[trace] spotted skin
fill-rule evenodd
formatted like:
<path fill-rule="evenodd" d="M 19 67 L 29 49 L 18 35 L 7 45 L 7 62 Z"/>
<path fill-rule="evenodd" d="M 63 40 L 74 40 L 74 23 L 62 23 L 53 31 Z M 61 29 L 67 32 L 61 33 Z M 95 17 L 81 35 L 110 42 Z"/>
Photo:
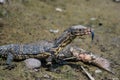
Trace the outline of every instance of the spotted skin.
<path fill-rule="evenodd" d="M 7 62 L 5 63 L 10 64 L 12 63 L 10 62 L 14 59 L 15 60 L 21 60 L 29 58 L 44 58 L 48 57 L 49 54 L 46 55 L 45 53 L 50 49 L 51 46 L 52 48 L 53 44 L 53 43 L 46 41 L 42 41 L 40 42 L 37 44 L 38 43 L 26 44 L 12 44 L 8 45 L 0 46 L 0 54 L 2 58 L 7 58 Z M 44 46 L 43 44 L 44 42 Z"/>
<path fill-rule="evenodd" d="M 9 66 L 14 59 L 19 60 L 29 58 L 45 58 L 43 59 L 47 58 L 46 61 L 48 62 L 52 62 L 53 59 L 56 58 L 60 51 L 64 49 L 64 47 L 65 47 L 69 44 L 78 36 L 82 37 L 82 36 L 91 34 L 92 32 L 92 36 L 94 34 L 90 29 L 81 25 L 76 25 L 78 26 L 73 26 L 65 30 L 62 35 L 52 42 L 44 41 L 40 41 L 39 43 L 23 44 L 12 44 L 0 46 L 0 54 L 2 57 L 6 57 L 7 58 L 7 62 L 6 62 Z"/>

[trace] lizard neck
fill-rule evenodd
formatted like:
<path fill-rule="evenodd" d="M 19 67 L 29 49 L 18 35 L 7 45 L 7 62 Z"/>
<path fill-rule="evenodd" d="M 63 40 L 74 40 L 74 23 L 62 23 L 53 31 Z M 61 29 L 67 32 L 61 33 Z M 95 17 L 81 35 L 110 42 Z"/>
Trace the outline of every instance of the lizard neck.
<path fill-rule="evenodd" d="M 55 45 L 52 49 L 52 50 L 56 56 L 65 46 L 66 46 L 72 42 L 76 37 L 76 36 L 72 34 L 71 30 L 67 29 L 69 30 L 64 31 L 64 33 L 54 41 L 54 45 Z"/>

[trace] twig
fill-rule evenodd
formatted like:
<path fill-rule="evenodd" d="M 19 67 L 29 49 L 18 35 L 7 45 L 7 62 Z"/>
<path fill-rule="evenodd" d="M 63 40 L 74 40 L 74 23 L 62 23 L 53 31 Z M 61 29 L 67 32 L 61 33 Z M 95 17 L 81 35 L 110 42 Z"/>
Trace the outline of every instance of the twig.
<path fill-rule="evenodd" d="M 82 65 L 81 67 L 82 69 L 86 74 L 89 78 L 91 80 L 95 80 L 87 70 L 85 70 L 85 69 Z"/>
<path fill-rule="evenodd" d="M 76 59 L 76 57 L 69 57 L 71 58 L 66 58 L 62 60 L 67 60 Z"/>

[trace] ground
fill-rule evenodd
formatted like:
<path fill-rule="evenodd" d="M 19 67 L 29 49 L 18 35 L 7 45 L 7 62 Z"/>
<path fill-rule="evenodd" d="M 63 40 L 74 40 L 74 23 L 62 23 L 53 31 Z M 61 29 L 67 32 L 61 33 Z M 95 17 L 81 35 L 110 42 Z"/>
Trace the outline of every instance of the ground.
<path fill-rule="evenodd" d="M 70 65 L 66 65 L 58 67 L 61 71 L 60 73 L 56 73 L 47 71 L 45 67 L 41 67 L 39 72 L 30 71 L 25 68 L 23 64 L 23 62 L 14 62 L 17 64 L 17 68 L 16 68 L 12 70 L 2 70 L 3 66 L 0 66 L 0 80 L 53 80 L 89 80 L 82 70 L 81 71 L 80 65 L 83 65 L 90 73 L 97 80 L 119 80 L 120 78 L 119 73 L 120 75 L 120 62 L 119 58 L 120 54 L 120 23 L 120 3 L 114 2 L 112 1 L 114 0 L 9 0 L 10 4 L 6 3 L 4 5 L 0 5 L 0 45 L 2 45 L 14 43 L 26 43 L 37 42 L 41 40 L 53 40 L 57 37 L 60 36 L 65 29 L 73 25 L 78 25 L 91 26 L 94 30 L 95 34 L 95 38 L 93 42 L 91 44 L 91 40 L 89 36 L 87 36 L 87 38 L 82 40 L 78 38 L 73 41 L 74 44 L 79 46 L 84 49 L 85 49 L 110 60 L 112 64 L 111 63 L 112 68 L 115 73 L 115 75 L 110 74 L 103 70 L 102 69 L 102 73 L 95 73 L 95 70 L 100 69 L 92 65 L 83 64 L 82 62 L 78 62 L 70 63 Z M 50 29 L 59 29 L 59 32 L 55 34 L 49 32 Z M 56 11 L 56 7 L 62 9 L 62 11 Z M 0 62 L 4 62 L 3 60 Z"/>

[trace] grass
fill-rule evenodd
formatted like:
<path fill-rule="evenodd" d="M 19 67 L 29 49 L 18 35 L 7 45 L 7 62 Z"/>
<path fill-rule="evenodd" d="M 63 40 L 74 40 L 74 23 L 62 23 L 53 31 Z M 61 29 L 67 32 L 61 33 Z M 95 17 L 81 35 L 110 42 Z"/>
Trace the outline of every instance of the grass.
<path fill-rule="evenodd" d="M 111 0 L 11 0 L 11 4 L 10 5 L 6 4 L 2 6 L 0 4 L 0 16 L 3 20 L 0 20 L 0 43 L 1 45 L 15 43 L 27 43 L 36 42 L 42 40 L 53 40 L 57 37 L 67 28 L 73 25 L 77 25 L 79 24 L 87 26 L 92 26 L 95 30 L 95 41 L 97 45 L 93 44 L 90 44 L 91 41 L 89 37 L 87 39 L 78 41 L 78 38 L 72 42 L 77 45 L 79 45 L 84 49 L 91 51 L 99 55 L 103 55 L 104 57 L 114 61 L 116 61 L 116 63 L 119 63 L 119 58 L 115 56 L 119 56 L 119 48 L 116 48 L 118 47 L 112 49 L 113 46 L 111 46 L 112 42 L 111 43 L 112 39 L 117 38 L 120 34 L 120 13 L 120 7 L 119 3 L 115 3 Z M 26 72 L 24 70 L 21 62 L 19 63 L 16 62 L 18 66 L 15 70 L 7 71 L 5 71 L 1 69 L 0 74 L 0 80 L 16 80 L 21 77 L 21 80 L 34 80 L 36 76 L 37 77 L 42 77 L 43 73 L 39 72 L 38 73 L 32 72 L 34 73 Z M 72 69 L 71 68 L 71 72 L 66 72 L 63 74 L 51 73 L 45 70 L 45 68 L 41 68 L 45 74 L 48 74 L 52 76 L 57 80 L 62 80 L 59 78 L 63 77 L 61 78 L 65 80 L 71 80 L 69 79 L 75 80 L 76 75 L 78 80 L 86 80 L 87 78 L 80 72 L 76 72 Z M 96 79 L 99 80 L 99 76 L 103 78 L 111 76 L 112 75 L 105 72 L 104 71 L 102 75 L 97 74 L 97 75 Z M 59 33 L 55 34 L 55 35 L 49 32 L 49 29 L 59 29 L 60 31 Z M 117 67 L 112 70 L 116 71 L 116 75 L 113 77 L 119 77 L 120 72 L 119 67 Z M 109 50 L 103 53 L 100 49 L 100 45 L 106 46 L 105 47 Z M 58 8 L 62 8 L 63 12 L 58 12 L 54 9 L 58 7 Z M 96 18 L 96 20 L 89 20 L 92 18 Z M 91 67 L 96 69 L 95 67 L 91 66 L 87 67 L 87 68 Z M 99 26 L 99 23 L 102 23 L 102 26 Z M 99 42 L 96 41 L 98 38 Z M 1 28 L 1 24 L 3 24 L 2 26 Z M 84 76 L 83 78 L 81 77 Z"/>

